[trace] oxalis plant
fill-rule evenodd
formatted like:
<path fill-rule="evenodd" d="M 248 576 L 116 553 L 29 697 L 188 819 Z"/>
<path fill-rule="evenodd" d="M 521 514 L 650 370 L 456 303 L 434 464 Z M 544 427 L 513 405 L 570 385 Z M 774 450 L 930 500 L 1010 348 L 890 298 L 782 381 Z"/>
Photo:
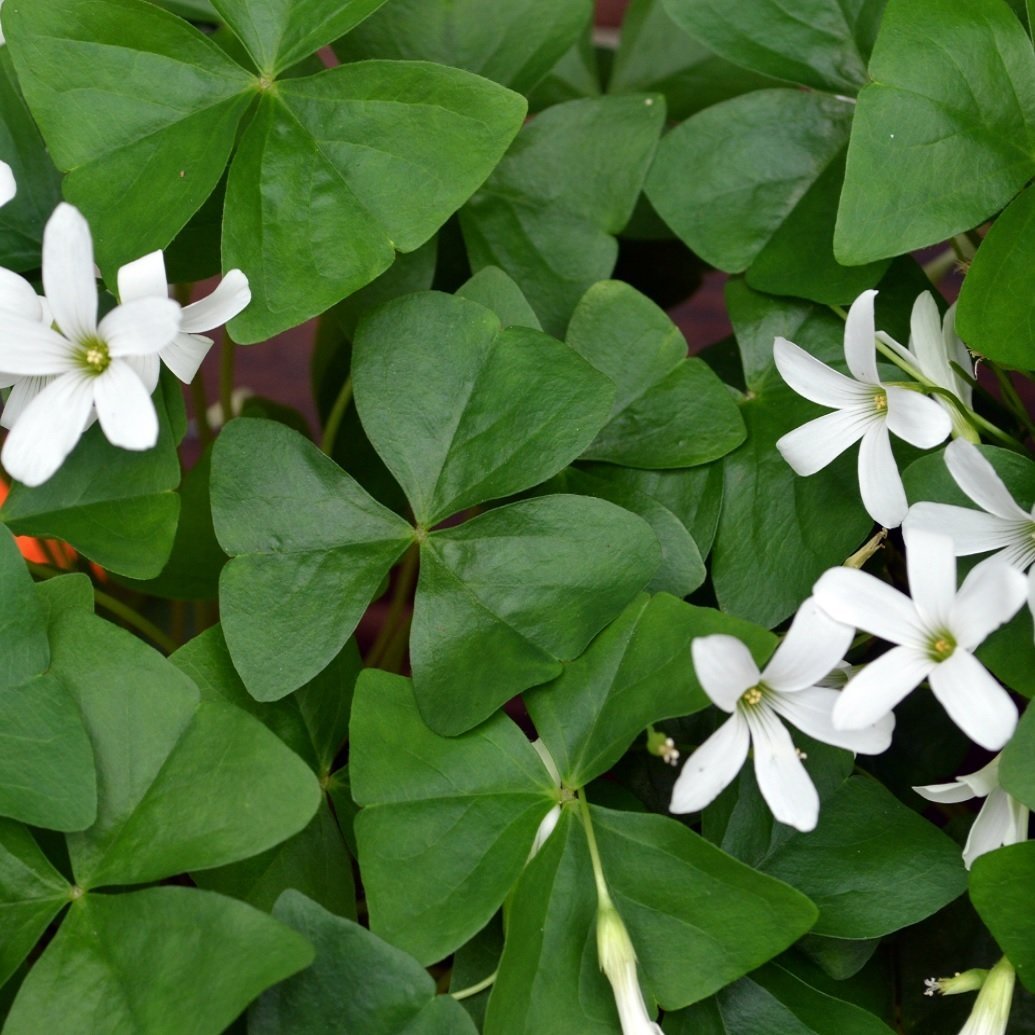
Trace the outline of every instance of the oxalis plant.
<path fill-rule="evenodd" d="M 1018 0 L 631 0 L 619 32 L 595 30 L 590 0 L 5 0 L 0 20 L 0 379 L 4 390 L 0 575 L 0 1009 L 4 1034 L 353 1035 L 994 1035 L 1035 1031 L 1035 847 L 1027 838 L 1035 791 L 1035 517 L 1031 370 L 1035 367 L 1035 5 Z M 234 356 L 315 319 L 311 370 L 293 342 L 267 347 L 314 392 L 306 413 L 249 393 Z M 732 335 L 694 356 L 666 309 L 694 294 L 706 269 L 722 271 Z M 224 324 L 218 362 L 219 399 L 207 399 L 198 370 Z"/>

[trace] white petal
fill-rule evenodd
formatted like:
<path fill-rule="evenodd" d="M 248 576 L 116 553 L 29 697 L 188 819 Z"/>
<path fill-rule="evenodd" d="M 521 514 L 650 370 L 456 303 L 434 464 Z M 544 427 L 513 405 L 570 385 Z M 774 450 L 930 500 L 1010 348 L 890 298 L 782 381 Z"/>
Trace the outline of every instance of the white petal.
<path fill-rule="evenodd" d="M 103 318 L 98 329 L 98 334 L 107 344 L 112 357 L 157 353 L 171 342 L 178 333 L 181 309 L 174 300 L 163 298 L 144 298 L 132 301 L 116 307 Z"/>
<path fill-rule="evenodd" d="M 161 369 L 161 364 L 159 355 L 153 355 L 131 356 L 123 357 L 120 362 L 128 364 L 143 384 L 149 395 L 153 393 L 159 381 Z"/>
<path fill-rule="evenodd" d="M 693 638 L 691 649 L 695 672 L 702 687 L 714 703 L 727 712 L 733 712 L 741 695 L 760 681 L 760 672 L 749 651 L 742 641 L 732 636 L 721 634 Z"/>
<path fill-rule="evenodd" d="M 974 362 L 965 345 L 955 331 L 956 303 L 954 302 L 946 312 L 943 322 L 943 337 L 946 355 L 951 363 L 955 362 L 961 369 L 973 375 L 974 371 Z M 953 389 L 957 395 L 967 406 L 971 406 L 973 391 L 972 386 L 959 375 L 952 371 L 954 385 Z"/>
<path fill-rule="evenodd" d="M 790 628 L 761 675 L 762 682 L 772 689 L 783 692 L 793 692 L 812 686 L 828 674 L 842 660 L 850 645 L 854 634 L 854 628 L 832 619 L 810 596 L 800 607 Z"/>
<path fill-rule="evenodd" d="M 872 398 L 873 391 L 830 367 L 787 339 L 778 336 L 774 341 L 774 361 L 783 379 L 796 393 L 818 404 L 839 409 L 860 405 Z"/>
<path fill-rule="evenodd" d="M 161 359 L 172 372 L 182 381 L 189 384 L 193 381 L 202 362 L 213 344 L 212 339 L 200 335 L 180 333 L 171 343 L 161 350 Z"/>
<path fill-rule="evenodd" d="M 974 796 L 986 797 L 999 786 L 998 774 L 1001 757 L 1001 752 L 983 767 L 969 774 L 960 775 L 958 779 L 970 788 Z"/>
<path fill-rule="evenodd" d="M 911 506 L 903 523 L 904 533 L 908 536 L 914 528 L 942 532 L 951 537 L 956 555 L 963 556 L 1000 549 L 1013 545 L 1028 545 L 1029 539 L 1035 548 L 1029 529 L 1035 532 L 1035 523 L 1027 516 L 1022 522 L 1018 519 L 1007 519 L 981 511 L 959 506 L 922 501 Z"/>
<path fill-rule="evenodd" d="M 98 418 L 105 435 L 112 444 L 131 450 L 144 450 L 154 446 L 158 436 L 158 423 L 155 408 L 150 396 L 141 380 L 127 363 L 114 359 L 104 373 L 94 378 L 94 394 Z"/>
<path fill-rule="evenodd" d="M 732 782 L 746 759 L 750 740 L 747 722 L 740 712 L 736 712 L 687 759 L 674 785 L 670 812 L 683 813 L 700 811 L 714 800 L 722 790 Z"/>
<path fill-rule="evenodd" d="M 63 334 L 75 341 L 82 341 L 97 331 L 97 292 L 91 235 L 87 222 L 78 209 L 62 201 L 57 207 L 46 225 L 43 238 L 42 261 L 44 292 L 49 302 L 54 319 Z"/>
<path fill-rule="evenodd" d="M 183 313 L 182 330 L 189 333 L 197 333 L 211 330 L 224 324 L 240 313 L 250 303 L 251 295 L 248 279 L 240 269 L 231 269 L 209 296 L 185 307 Z"/>
<path fill-rule="evenodd" d="M 825 467 L 864 435 L 868 429 L 881 420 L 878 414 L 860 409 L 842 409 L 819 417 L 782 436 L 776 443 L 777 448 L 785 460 L 799 476 L 807 476 L 815 473 Z"/>
<path fill-rule="evenodd" d="M 772 708 L 805 734 L 819 741 L 859 753 L 868 754 L 880 754 L 890 746 L 895 722 L 894 716 L 889 713 L 872 725 L 857 729 L 838 729 L 833 726 L 831 717 L 833 708 L 840 696 L 839 692 L 828 688 L 815 687 L 791 694 L 772 693 L 765 698 Z"/>
<path fill-rule="evenodd" d="M 930 801 L 946 804 L 958 803 L 970 800 L 975 797 L 973 789 L 965 782 L 960 780 L 953 782 L 932 785 L 914 786 L 912 789 L 921 796 Z"/>
<path fill-rule="evenodd" d="M 957 648 L 948 659 L 936 665 L 928 676 L 932 690 L 955 724 L 975 742 L 989 750 L 998 750 L 1004 746 L 1013 733 L 1017 722 L 1017 709 L 1009 695 L 973 656 L 965 650 Z"/>
<path fill-rule="evenodd" d="M 947 631 L 956 595 L 956 565 L 952 539 L 946 535 L 926 529 L 914 529 L 905 537 L 906 561 L 910 592 L 915 608 L 928 630 L 940 632 Z"/>
<path fill-rule="evenodd" d="M 973 444 L 958 438 L 946 447 L 944 455 L 945 463 L 962 491 L 987 512 L 1008 519 L 1031 520 L 1031 516 L 1018 505 L 993 467 Z"/>
<path fill-rule="evenodd" d="M 12 169 L 8 163 L 0 161 L 0 206 L 5 205 L 16 196 L 17 190 L 16 184 Z"/>
<path fill-rule="evenodd" d="M 925 291 L 916 298 L 911 314 L 910 323 L 910 348 L 917 360 L 922 371 L 928 374 L 937 368 L 939 360 L 943 355 L 942 319 L 935 300 L 929 291 Z"/>
<path fill-rule="evenodd" d="M 813 593 L 820 606 L 834 619 L 864 630 L 891 642 L 926 648 L 930 636 L 920 621 L 912 601 L 902 593 L 870 574 L 859 570 L 841 567 L 830 569 L 824 573 L 814 586 Z"/>
<path fill-rule="evenodd" d="M 119 268 L 117 282 L 120 302 L 124 303 L 150 297 L 166 298 L 168 294 L 164 258 L 161 250 L 156 250 Z"/>
<path fill-rule="evenodd" d="M 5 268 L 0 268 L 0 310 L 16 315 L 31 321 L 42 322 L 43 309 L 40 299 L 32 285 L 23 277 Z"/>
<path fill-rule="evenodd" d="M 12 428 L 28 403 L 54 379 L 48 376 L 46 377 L 28 377 L 20 378 L 13 386 L 0 417 L 0 426 Z"/>
<path fill-rule="evenodd" d="M 949 628 L 959 645 L 967 650 L 974 649 L 996 629 L 1010 619 L 1023 606 L 1027 588 L 1025 577 L 1014 567 L 998 557 L 992 557 L 977 565 L 966 577 L 955 599 L 950 616 Z"/>
<path fill-rule="evenodd" d="M 869 429 L 861 440 L 858 462 L 858 471 L 860 494 L 866 511 L 873 519 L 886 528 L 895 528 L 901 523 L 908 509 L 905 493 L 892 451 L 886 425 L 882 421 Z"/>
<path fill-rule="evenodd" d="M 851 679 L 835 704 L 832 714 L 833 726 L 842 729 L 862 729 L 877 723 L 897 706 L 931 671 L 935 665 L 923 652 L 911 647 L 894 647 L 866 666 Z"/>
<path fill-rule="evenodd" d="M 794 747 L 790 734 L 773 711 L 764 706 L 746 709 L 746 717 L 751 733 L 756 778 L 762 795 L 776 819 L 804 832 L 814 829 L 818 820 L 819 808 L 818 794 Z"/>
<path fill-rule="evenodd" d="M 553 832 L 561 815 L 560 805 L 554 805 L 541 822 L 537 829 L 529 855 L 529 860 L 537 853 Z"/>
<path fill-rule="evenodd" d="M 2 452 L 2 463 L 13 477 L 31 487 L 41 484 L 54 474 L 78 442 L 91 412 L 93 401 L 92 379 L 79 372 L 69 372 L 57 378 L 35 397 L 20 415 L 18 422 L 9 434 Z"/>
<path fill-rule="evenodd" d="M 859 295 L 852 304 L 847 315 L 844 341 L 845 355 L 849 368 L 856 379 L 874 385 L 879 383 L 877 371 L 876 357 L 874 306 L 876 290 L 868 290 Z"/>
<path fill-rule="evenodd" d="M 6 374 L 21 376 L 57 374 L 78 369 L 74 356 L 75 346 L 55 331 L 40 322 L 25 319 L 12 314 L 0 312 L 0 369 Z"/>
<path fill-rule="evenodd" d="M 1013 800 L 1002 788 L 996 788 L 988 796 L 972 825 L 963 852 L 964 866 L 969 870 L 977 858 L 1006 844 L 1012 844 L 1026 839 L 1026 829 L 1023 837 L 1017 838 L 1015 810 L 1012 806 Z"/>
<path fill-rule="evenodd" d="M 895 386 L 887 386 L 887 426 L 892 433 L 919 448 L 933 448 L 945 440 L 951 433 L 952 421 L 945 409 L 932 399 L 915 391 Z"/>

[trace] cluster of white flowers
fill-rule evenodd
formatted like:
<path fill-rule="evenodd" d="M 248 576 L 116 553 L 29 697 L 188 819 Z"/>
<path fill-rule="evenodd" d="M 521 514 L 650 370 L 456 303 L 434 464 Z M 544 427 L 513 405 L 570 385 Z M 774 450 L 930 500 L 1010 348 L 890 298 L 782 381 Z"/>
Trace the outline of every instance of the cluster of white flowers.
<path fill-rule="evenodd" d="M 231 270 L 210 297 L 183 308 L 169 298 L 162 252 L 157 251 L 119 269 L 120 303 L 98 320 L 99 301 L 91 233 L 82 213 L 68 203 L 60 203 L 48 221 L 43 236 L 42 273 L 44 296 L 40 297 L 29 282 L 11 270 L 0 269 L 0 388 L 10 388 L 0 422 L 9 432 L 0 457 L 9 475 L 29 486 L 42 484 L 56 472 L 87 429 L 96 419 L 111 444 L 134 451 L 154 447 L 160 430 L 152 397 L 163 361 L 185 383 L 192 380 L 212 341 L 199 333 L 215 328 L 239 313 L 251 299 L 246 277 L 238 270 Z M 16 185 L 6 165 L 0 171 L 0 203 L 14 196 Z"/>
<path fill-rule="evenodd" d="M 692 657 L 698 681 L 714 703 L 732 716 L 687 759 L 673 790 L 671 811 L 683 813 L 702 810 L 735 778 L 752 747 L 758 788 L 777 819 L 805 832 L 816 827 L 819 798 L 782 719 L 818 741 L 870 755 L 890 746 L 896 706 L 924 680 L 957 726 L 979 745 L 993 752 L 1005 747 L 1016 727 L 1019 714 L 1011 698 L 974 655 L 975 648 L 1030 600 L 1035 611 L 1035 514 L 1022 510 L 957 418 L 970 404 L 969 384 L 953 369 L 969 363 L 950 310 L 942 323 L 931 295 L 921 295 L 913 309 L 909 349 L 874 330 L 873 291 L 868 291 L 854 302 L 846 319 L 845 354 L 853 379 L 835 371 L 784 338 L 774 340 L 774 358 L 783 378 L 801 395 L 837 409 L 785 435 L 776 445 L 798 474 L 812 474 L 860 439 L 859 473 L 862 498 L 869 513 L 888 528 L 902 523 L 910 596 L 856 567 L 838 567 L 822 574 L 766 667 L 760 672 L 745 645 L 731 636 L 705 636 L 692 642 Z M 998 756 L 984 768 L 950 783 L 916 788 L 925 798 L 946 803 L 986 798 L 963 853 L 968 868 L 981 853 L 1027 838 L 1028 810 L 998 786 Z M 959 436 L 945 449 L 945 462 L 960 488 L 981 510 L 924 502 L 909 508 L 890 447 L 889 430 L 917 446 L 933 448 L 953 432 Z M 881 383 L 876 370 L 876 340 L 879 336 L 925 383 L 909 387 Z M 843 657 L 860 629 L 892 644 L 875 660 L 844 675 Z M 972 570 L 957 589 L 956 556 L 995 551 Z M 962 408 L 922 394 L 930 384 L 955 394 Z"/>

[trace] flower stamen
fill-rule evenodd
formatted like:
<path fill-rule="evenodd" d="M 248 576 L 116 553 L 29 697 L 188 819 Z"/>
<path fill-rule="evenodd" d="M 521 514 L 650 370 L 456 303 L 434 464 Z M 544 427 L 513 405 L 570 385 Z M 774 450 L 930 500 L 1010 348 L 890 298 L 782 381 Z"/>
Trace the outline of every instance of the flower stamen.
<path fill-rule="evenodd" d="M 930 646 L 930 654 L 933 661 L 940 662 L 945 661 L 954 653 L 956 646 L 955 640 L 949 633 L 944 633 L 937 636 L 932 642 Z"/>
<path fill-rule="evenodd" d="M 877 413 L 886 413 L 888 408 L 887 392 L 882 390 L 874 393 L 873 397 L 874 407 Z"/>
<path fill-rule="evenodd" d="M 762 702 L 764 694 L 762 688 L 756 685 L 750 688 L 743 693 L 740 700 L 746 705 L 750 707 L 756 707 Z"/>
<path fill-rule="evenodd" d="M 111 358 L 107 343 L 97 338 L 89 338 L 83 342 L 80 354 L 82 363 L 87 371 L 95 375 L 101 374 L 110 366 Z"/>

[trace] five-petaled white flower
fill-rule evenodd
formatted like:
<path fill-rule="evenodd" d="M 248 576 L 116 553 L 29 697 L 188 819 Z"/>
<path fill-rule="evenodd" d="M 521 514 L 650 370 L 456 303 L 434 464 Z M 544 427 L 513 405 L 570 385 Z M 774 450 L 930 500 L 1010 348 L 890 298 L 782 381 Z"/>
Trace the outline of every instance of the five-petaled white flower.
<path fill-rule="evenodd" d="M 921 393 L 879 381 L 876 361 L 874 307 L 875 291 L 866 291 L 853 302 L 845 323 L 844 352 L 852 377 L 841 374 L 784 338 L 775 338 L 774 357 L 778 370 L 788 385 L 805 398 L 835 409 L 782 436 L 775 445 L 798 475 L 811 475 L 825 467 L 858 440 L 860 444 L 858 467 L 860 492 L 864 506 L 871 517 L 885 527 L 898 527 L 906 513 L 907 501 L 890 443 L 889 431 L 920 448 L 934 448 L 952 431 L 949 416 L 938 404 Z"/>
<path fill-rule="evenodd" d="M 955 331 L 955 303 L 949 307 L 942 319 L 939 314 L 937 305 L 931 292 L 923 292 L 915 301 L 911 315 L 909 345 L 907 349 L 885 332 L 877 331 L 877 337 L 920 373 L 928 382 L 951 393 L 969 409 L 972 403 L 972 385 L 951 367 L 954 362 L 961 370 L 972 371 L 973 362 L 966 347 Z M 954 434 L 972 438 L 976 435 L 969 422 L 950 401 L 936 396 L 936 401 L 945 409 L 951 420 Z"/>
<path fill-rule="evenodd" d="M 869 573 L 849 568 L 830 569 L 820 577 L 813 590 L 817 603 L 834 618 L 897 644 L 851 678 L 833 709 L 833 724 L 840 729 L 865 728 L 888 713 L 925 678 L 953 721 L 978 744 L 995 751 L 1007 742 L 1017 723 L 1017 710 L 1008 694 L 971 653 L 995 629 L 1010 619 L 1024 602 L 1027 585 L 1023 575 L 1003 561 L 974 568 L 957 592 L 955 555 L 950 537 L 916 528 L 906 534 L 906 563 L 912 599 Z"/>
<path fill-rule="evenodd" d="M 968 870 L 979 856 L 1003 846 L 1027 841 L 1029 809 L 1001 787 L 998 776 L 1001 755 L 997 755 L 984 767 L 972 773 L 959 776 L 955 782 L 913 787 L 915 791 L 927 800 L 946 804 L 962 802 L 977 797 L 986 798 L 970 829 L 963 853 L 964 864 Z"/>
<path fill-rule="evenodd" d="M 153 387 L 158 383 L 159 359 L 183 382 L 190 384 L 214 341 L 202 334 L 222 325 L 237 315 L 249 304 L 251 297 L 248 279 L 240 269 L 233 269 L 228 272 L 209 296 L 182 308 L 180 333 L 155 356 L 148 356 L 145 361 L 145 382 Z M 125 303 L 141 299 L 167 297 L 168 291 L 163 253 L 159 249 L 119 268 L 117 279 L 120 300 Z"/>
<path fill-rule="evenodd" d="M 733 780 L 747 757 L 749 743 L 753 745 L 755 773 L 760 790 L 776 819 L 805 832 L 816 827 L 820 800 L 780 715 L 815 740 L 867 754 L 882 753 L 890 744 L 894 718 L 887 714 L 865 729 L 844 730 L 833 727 L 830 715 L 840 693 L 819 684 L 841 660 L 851 641 L 854 630 L 826 615 L 811 598 L 803 603 L 787 634 L 763 671 L 759 670 L 746 646 L 735 637 L 720 634 L 694 638 L 691 647 L 697 679 L 713 702 L 732 716 L 688 758 L 675 784 L 670 809 L 682 814 L 703 809 Z"/>
<path fill-rule="evenodd" d="M 3 463 L 12 476 L 30 486 L 42 484 L 58 469 L 96 413 L 105 436 L 115 445 L 139 451 L 154 446 L 158 433 L 157 417 L 140 360 L 154 355 L 172 341 L 179 329 L 180 307 L 171 299 L 147 298 L 119 305 L 97 322 L 98 301 L 90 230 L 84 218 L 71 204 L 60 203 L 44 230 L 42 263 L 44 290 L 56 327 L 0 309 L 0 370 L 15 377 L 50 379 L 24 407 L 9 434 L 2 453 Z"/>
<path fill-rule="evenodd" d="M 956 555 L 969 555 L 996 550 L 995 556 L 1025 572 L 1035 561 L 1035 507 L 1030 513 L 1018 505 L 993 467 L 976 446 L 958 438 L 946 447 L 944 460 L 960 489 L 983 510 L 979 510 L 947 504 L 925 501 L 911 506 L 905 521 L 906 530 L 923 529 L 940 531 L 952 538 Z"/>

